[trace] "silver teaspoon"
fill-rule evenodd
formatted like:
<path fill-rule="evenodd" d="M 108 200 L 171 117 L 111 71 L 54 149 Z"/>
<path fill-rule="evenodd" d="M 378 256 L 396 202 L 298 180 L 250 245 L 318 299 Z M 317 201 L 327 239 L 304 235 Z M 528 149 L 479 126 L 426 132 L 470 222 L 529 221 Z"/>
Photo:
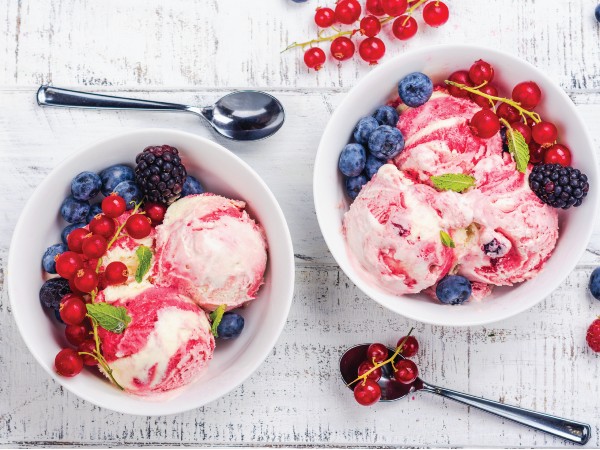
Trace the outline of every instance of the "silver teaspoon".
<path fill-rule="evenodd" d="M 274 97 L 264 92 L 248 90 L 234 92 L 224 96 L 211 106 L 200 107 L 111 96 L 75 91 L 42 85 L 37 92 L 37 101 L 40 106 L 47 106 L 96 109 L 145 110 L 160 111 L 187 112 L 195 114 L 207 120 L 216 131 L 223 136 L 232 140 L 245 141 L 264 139 L 278 131 L 284 123 L 285 113 L 282 104 Z"/>
<path fill-rule="evenodd" d="M 435 394 L 488 412 L 496 415 L 581 445 L 587 444 L 591 436 L 591 430 L 590 425 L 583 423 L 500 403 L 432 385 L 418 378 L 410 386 L 397 382 L 393 377 L 393 369 L 390 363 L 382 367 L 382 376 L 378 383 L 382 392 L 380 401 L 394 401 L 403 398 L 410 393 L 418 391 L 423 391 Z M 340 370 L 342 378 L 347 385 L 357 378 L 358 368 L 361 363 L 367 360 L 367 350 L 370 344 L 361 344 L 347 350 L 340 359 Z M 387 348 L 390 355 L 394 353 L 393 349 Z M 404 359 L 400 354 L 397 359 Z M 349 388 L 354 389 L 354 384 Z"/>

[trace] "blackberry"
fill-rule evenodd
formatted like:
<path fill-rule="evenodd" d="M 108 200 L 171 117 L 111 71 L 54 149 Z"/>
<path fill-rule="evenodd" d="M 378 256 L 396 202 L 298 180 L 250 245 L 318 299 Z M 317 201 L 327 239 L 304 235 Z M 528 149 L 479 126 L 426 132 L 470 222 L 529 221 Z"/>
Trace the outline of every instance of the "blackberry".
<path fill-rule="evenodd" d="M 140 186 L 148 201 L 168 205 L 172 203 L 180 197 L 187 174 L 186 170 L 180 159 L 178 150 L 176 148 L 166 145 L 160 146 L 152 146 L 148 147 L 136 157 L 135 178 L 136 183 Z"/>
<path fill-rule="evenodd" d="M 578 170 L 571 167 L 567 167 L 557 164 L 543 164 L 535 166 L 529 176 L 529 185 L 533 192 L 545 203 L 553 207 L 558 208 L 567 209 L 573 206 L 577 207 L 581 205 L 589 190 L 589 185 L 587 176 Z"/>
<path fill-rule="evenodd" d="M 507 252 L 507 247 L 495 238 L 492 239 L 492 240 L 483 246 L 483 250 L 485 254 L 491 258 L 498 258 L 504 256 Z"/>

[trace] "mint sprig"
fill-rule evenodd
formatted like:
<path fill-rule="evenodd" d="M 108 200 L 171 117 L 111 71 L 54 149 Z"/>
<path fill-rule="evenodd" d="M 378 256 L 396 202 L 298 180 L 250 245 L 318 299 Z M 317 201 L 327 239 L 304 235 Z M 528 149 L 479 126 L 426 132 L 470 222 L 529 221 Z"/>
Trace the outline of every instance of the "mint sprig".
<path fill-rule="evenodd" d="M 447 247 L 451 248 L 455 248 L 455 244 L 452 238 L 446 231 L 442 230 L 440 230 L 440 236 L 442 244 Z"/>
<path fill-rule="evenodd" d="M 451 190 L 460 193 L 471 187 L 475 185 L 475 178 L 469 175 L 458 173 L 450 173 L 437 176 L 430 176 L 431 181 L 436 188 L 440 190 Z"/>
<path fill-rule="evenodd" d="M 529 148 L 522 134 L 518 131 L 508 127 L 506 133 L 507 142 L 510 154 L 512 155 L 515 161 L 517 170 L 522 173 L 525 173 L 530 159 L 530 155 Z"/>
<path fill-rule="evenodd" d="M 123 332 L 131 321 L 131 317 L 127 313 L 126 308 L 122 306 L 116 307 L 107 303 L 102 302 L 98 303 L 92 303 L 85 305 L 89 316 L 97 322 L 99 326 L 100 326 L 108 331 L 119 334 Z"/>
<path fill-rule="evenodd" d="M 212 323 L 211 327 L 211 331 L 214 336 L 214 337 L 218 337 L 218 334 L 217 329 L 222 319 L 224 314 L 226 311 L 226 305 L 224 304 L 218 307 L 215 311 L 211 312 L 209 316 Z"/>
<path fill-rule="evenodd" d="M 138 283 L 142 283 L 144 275 L 148 272 L 151 266 L 152 252 L 148 247 L 141 245 L 136 249 L 136 255 L 138 259 L 138 264 L 135 275 L 135 278 Z"/>

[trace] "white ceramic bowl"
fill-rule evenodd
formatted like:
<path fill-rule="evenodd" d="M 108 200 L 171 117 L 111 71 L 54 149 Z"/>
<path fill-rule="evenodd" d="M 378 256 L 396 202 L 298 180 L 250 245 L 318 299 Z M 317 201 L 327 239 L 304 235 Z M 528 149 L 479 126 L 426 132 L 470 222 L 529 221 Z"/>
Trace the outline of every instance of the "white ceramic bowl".
<path fill-rule="evenodd" d="M 364 77 L 347 95 L 333 114 L 322 136 L 315 161 L 313 185 L 316 211 L 321 230 L 329 249 L 344 272 L 364 293 L 388 309 L 412 319 L 431 324 L 454 326 L 480 325 L 504 319 L 526 310 L 539 302 L 555 290 L 573 269 L 584 251 L 592 233 L 598 207 L 599 177 L 597 161 L 589 135 L 577 110 L 569 98 L 547 75 L 521 59 L 492 49 L 468 45 L 447 45 L 424 48 L 404 54 L 383 64 Z M 500 92 L 510 95 L 513 86 L 521 81 L 535 80 L 543 92 L 542 104 L 536 110 L 558 126 L 560 139 L 572 149 L 574 166 L 584 171 L 589 176 L 590 192 L 581 207 L 559 212 L 560 237 L 556 249 L 541 273 L 533 279 L 513 287 L 495 288 L 492 296 L 481 302 L 469 302 L 460 306 L 441 305 L 425 295 L 394 296 L 367 282 L 356 267 L 350 263 L 342 231 L 342 219 L 350 204 L 344 192 L 342 176 L 337 168 L 340 151 L 349 140 L 355 124 L 362 116 L 369 115 L 380 105 L 385 103 L 396 91 L 398 81 L 407 74 L 416 71 L 427 73 L 437 84 L 455 70 L 466 69 L 477 59 L 484 59 L 496 68 L 494 83 L 500 87 Z"/>
<path fill-rule="evenodd" d="M 36 190 L 27 203 L 17 224 L 12 240 L 8 266 L 8 285 L 13 313 L 22 336 L 34 357 L 51 376 L 66 388 L 84 399 L 103 407 L 125 413 L 143 415 L 161 415 L 177 413 L 197 408 L 226 394 L 240 384 L 256 370 L 273 348 L 285 324 L 291 304 L 294 285 L 294 259 L 290 234 L 283 214 L 274 196 L 257 174 L 242 160 L 220 145 L 192 134 L 163 129 L 143 129 L 119 135 L 88 146 L 74 154 L 54 169 Z M 97 171 L 116 163 L 133 163 L 136 155 L 147 146 L 167 144 L 179 148 L 189 173 L 199 178 L 207 190 L 247 202 L 249 213 L 264 227 L 269 247 L 269 256 L 265 284 L 259 292 L 259 297 L 241 312 L 245 319 L 245 330 L 238 339 L 231 341 L 218 341 L 214 357 L 200 379 L 182 389 L 175 397 L 159 401 L 152 401 L 120 392 L 104 378 L 86 370 L 74 378 L 64 378 L 54 372 L 54 358 L 60 348 L 67 345 L 61 325 L 40 305 L 38 293 L 43 281 L 40 266 L 41 257 L 46 247 L 60 241 L 60 233 L 65 224 L 58 213 L 61 202 L 70 190 L 70 179 L 83 170 Z M 39 221 L 40 217 L 51 219 Z"/>

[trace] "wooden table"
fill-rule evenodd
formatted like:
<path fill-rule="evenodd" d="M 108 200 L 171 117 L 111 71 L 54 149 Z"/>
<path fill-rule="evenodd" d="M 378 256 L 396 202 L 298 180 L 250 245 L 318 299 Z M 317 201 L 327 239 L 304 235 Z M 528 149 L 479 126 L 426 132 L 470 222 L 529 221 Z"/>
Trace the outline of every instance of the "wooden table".
<path fill-rule="evenodd" d="M 600 311 L 600 303 L 592 299 L 586 288 L 590 272 L 600 261 L 600 235 L 596 233 L 579 265 L 555 293 L 530 311 L 491 326 L 456 329 L 417 324 L 384 310 L 357 290 L 336 265 L 322 240 L 314 214 L 311 183 L 312 164 L 320 136 L 330 114 L 346 93 L 371 68 L 356 59 L 339 66 L 330 62 L 318 73 L 306 71 L 299 51 L 279 53 L 290 41 L 313 37 L 312 15 L 318 0 L 299 5 L 289 0 L 144 0 L 64 1 L 0 0 L 0 196 L 0 445 L 183 445 L 472 446 L 563 446 L 563 442 L 451 402 L 420 394 L 397 403 L 359 408 L 337 377 L 337 362 L 344 346 L 374 340 L 392 344 L 413 324 L 422 346 L 418 361 L 425 379 L 478 395 L 591 422 L 594 435 L 588 446 L 599 446 L 600 358 L 587 349 L 584 338 L 587 326 Z M 101 409 L 66 392 L 41 369 L 26 349 L 13 321 L 4 278 L 10 238 L 21 209 L 35 187 L 61 159 L 99 138 L 141 127 L 163 127 L 191 131 L 225 144 L 257 170 L 274 192 L 288 218 L 296 252 L 297 288 L 287 326 L 269 358 L 249 380 L 225 397 L 202 408 L 180 415 L 152 418 L 128 416 Z M 514 53 L 541 68 L 565 89 L 577 105 L 596 142 L 600 139 L 600 29 L 593 16 L 595 1 L 530 0 L 510 3 L 502 0 L 450 0 L 451 20 L 442 29 L 423 29 L 412 41 L 388 43 L 388 57 L 426 45 L 451 42 L 479 43 Z M 34 94 L 39 83 L 183 103 L 207 104 L 234 88 L 260 88 L 274 93 L 285 105 L 289 118 L 279 134 L 264 142 L 241 144 L 220 139 L 195 117 L 173 114 L 42 109 L 36 105 Z"/>

